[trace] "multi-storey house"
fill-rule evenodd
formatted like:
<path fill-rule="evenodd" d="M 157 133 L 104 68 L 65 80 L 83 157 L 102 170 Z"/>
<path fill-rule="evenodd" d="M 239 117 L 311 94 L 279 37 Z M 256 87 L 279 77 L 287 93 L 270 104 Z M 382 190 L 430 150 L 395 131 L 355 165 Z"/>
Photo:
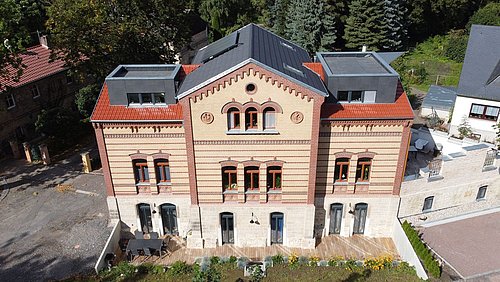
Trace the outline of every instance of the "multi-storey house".
<path fill-rule="evenodd" d="M 396 217 L 413 113 L 395 71 L 374 52 L 317 53 L 318 62 L 312 62 L 308 53 L 300 47 L 258 26 L 251 24 L 199 50 L 191 65 L 120 65 L 107 77 L 92 117 L 104 171 L 111 219 L 122 221 L 133 230 L 152 231 L 186 237 L 188 247 L 198 248 L 229 244 L 240 246 L 264 246 L 275 244 L 314 249 L 317 237 L 363 235 L 377 237 L 390 237 Z"/>

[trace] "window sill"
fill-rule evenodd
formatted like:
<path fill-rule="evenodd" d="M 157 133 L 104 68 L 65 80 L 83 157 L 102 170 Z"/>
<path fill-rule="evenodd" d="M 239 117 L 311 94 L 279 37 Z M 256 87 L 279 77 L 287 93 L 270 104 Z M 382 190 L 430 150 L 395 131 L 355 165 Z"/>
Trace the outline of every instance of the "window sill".
<path fill-rule="evenodd" d="M 10 110 L 16 107 L 15 104 L 14 106 L 8 107 L 7 106 L 7 110 Z"/>
<path fill-rule="evenodd" d="M 33 96 L 33 99 L 37 99 L 41 96 L 39 95 L 37 96 Z"/>
<path fill-rule="evenodd" d="M 171 186 L 172 185 L 171 182 L 161 182 L 157 183 L 157 186 Z"/>
<path fill-rule="evenodd" d="M 224 189 L 223 194 L 237 194 L 238 192 L 238 190 L 225 190 Z"/>
<path fill-rule="evenodd" d="M 489 171 L 496 170 L 496 166 L 492 165 L 486 165 L 488 166 L 484 166 L 482 169 L 482 173 L 483 172 Z"/>
<path fill-rule="evenodd" d="M 370 182 L 366 182 L 365 180 L 365 182 L 361 181 L 362 182 L 356 182 L 355 185 L 370 185 Z"/>
<path fill-rule="evenodd" d="M 247 194 L 258 194 L 261 192 L 257 189 L 253 190 L 248 190 L 244 193 Z"/>
<path fill-rule="evenodd" d="M 428 213 L 432 211 L 432 209 L 425 209 L 427 210 L 422 210 L 422 213 Z"/>
<path fill-rule="evenodd" d="M 340 185 L 338 186 L 342 185 L 345 186 L 349 184 L 348 181 L 337 181 L 333 183 L 335 184 L 333 185 Z"/>
<path fill-rule="evenodd" d="M 128 103 L 127 108 L 144 108 L 161 107 L 167 107 L 169 106 L 165 103 L 160 103 L 154 104 L 148 103 L 146 104 L 129 104 Z"/>
<path fill-rule="evenodd" d="M 273 129 L 274 130 L 269 129 L 265 130 L 247 130 L 245 131 L 236 129 L 234 130 L 230 130 L 226 131 L 226 134 L 229 135 L 278 135 L 279 133 L 278 131 Z"/>
<path fill-rule="evenodd" d="M 282 193 L 282 189 L 269 189 L 268 192 L 270 194 L 280 194 Z"/>
<path fill-rule="evenodd" d="M 486 198 L 479 198 L 481 199 L 476 199 L 476 202 L 479 202 L 486 201 Z"/>
<path fill-rule="evenodd" d="M 141 183 L 137 183 L 134 185 L 139 186 L 150 186 L 150 183 L 148 182 L 139 182 Z"/>
<path fill-rule="evenodd" d="M 496 119 L 490 119 L 478 117 L 469 116 L 469 118 L 473 119 L 486 121 L 495 122 L 498 120 L 498 116 Z"/>

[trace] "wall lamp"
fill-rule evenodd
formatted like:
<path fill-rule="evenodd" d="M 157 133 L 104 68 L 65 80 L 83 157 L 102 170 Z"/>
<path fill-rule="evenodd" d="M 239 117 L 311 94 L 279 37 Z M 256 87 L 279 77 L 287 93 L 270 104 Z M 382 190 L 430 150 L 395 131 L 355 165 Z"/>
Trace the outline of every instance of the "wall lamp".
<path fill-rule="evenodd" d="M 251 224 L 255 224 L 260 225 L 260 224 L 257 217 L 253 215 L 255 214 L 252 212 L 250 223 Z"/>

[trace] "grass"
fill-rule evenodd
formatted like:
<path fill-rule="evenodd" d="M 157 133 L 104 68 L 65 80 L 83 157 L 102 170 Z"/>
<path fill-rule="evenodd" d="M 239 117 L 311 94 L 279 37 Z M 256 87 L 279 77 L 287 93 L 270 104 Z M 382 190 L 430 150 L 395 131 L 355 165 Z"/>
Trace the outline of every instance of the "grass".
<path fill-rule="evenodd" d="M 399 72 L 401 76 L 409 85 L 425 92 L 427 92 L 431 84 L 436 84 L 446 86 L 457 86 L 459 81 L 462 65 L 462 63 L 448 59 L 445 55 L 445 49 L 448 43 L 448 36 L 435 36 L 417 45 L 414 50 L 407 53 L 391 64 Z M 412 76 L 412 69 L 414 73 Z"/>

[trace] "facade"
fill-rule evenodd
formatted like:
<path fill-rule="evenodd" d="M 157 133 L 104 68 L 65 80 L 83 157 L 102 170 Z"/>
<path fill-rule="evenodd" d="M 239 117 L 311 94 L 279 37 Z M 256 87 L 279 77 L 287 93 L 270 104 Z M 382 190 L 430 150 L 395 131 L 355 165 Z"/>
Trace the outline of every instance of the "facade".
<path fill-rule="evenodd" d="M 496 139 L 496 130 L 492 127 L 499 122 L 500 108 L 500 47 L 500 27 L 494 26 L 473 25 L 471 29 L 467 50 L 457 92 L 458 92 L 450 125 L 450 134 L 458 136 L 458 128 L 466 122 L 470 125 L 472 132 L 478 136 L 482 141 L 494 142 Z"/>
<path fill-rule="evenodd" d="M 255 25 L 251 24 L 198 51 L 191 65 L 121 65 L 108 76 L 91 119 L 94 125 L 105 176 L 111 219 L 122 221 L 133 230 L 153 231 L 185 237 L 189 248 L 213 247 L 224 244 L 253 247 L 281 244 L 292 247 L 314 248 L 317 237 L 361 235 L 377 237 L 391 237 L 394 220 L 397 215 L 399 196 L 413 115 L 396 73 L 375 53 L 317 53 L 318 62 L 312 62 L 304 49 Z"/>
<path fill-rule="evenodd" d="M 67 76 L 67 68 L 64 67 L 64 62 L 58 60 L 50 61 L 50 49 L 45 45 L 38 45 L 27 49 L 25 53 L 21 55 L 22 61 L 26 68 L 24 69 L 23 74 L 18 81 L 0 78 L 0 157 L 7 155 L 13 155 L 19 158 L 18 152 L 22 151 L 20 147 L 23 142 L 28 141 L 37 136 L 34 124 L 38 115 L 42 109 L 49 109 L 58 106 L 70 107 L 74 99 L 74 95 L 78 88 L 71 78 Z"/>
<path fill-rule="evenodd" d="M 439 143 L 443 146 L 442 155 L 429 162 L 429 166 L 418 171 L 418 177 L 409 177 L 403 183 L 401 189 L 401 200 L 399 216 L 402 221 L 407 220 L 416 226 L 439 220 L 482 210 L 494 208 L 500 206 L 500 177 L 498 169 L 497 151 L 493 149 L 491 144 L 483 143 L 465 143 L 460 144 L 447 142 L 447 137 L 445 133 L 434 131 L 429 134 L 435 143 Z M 420 155 L 410 158 L 409 163 L 426 158 Z"/>

